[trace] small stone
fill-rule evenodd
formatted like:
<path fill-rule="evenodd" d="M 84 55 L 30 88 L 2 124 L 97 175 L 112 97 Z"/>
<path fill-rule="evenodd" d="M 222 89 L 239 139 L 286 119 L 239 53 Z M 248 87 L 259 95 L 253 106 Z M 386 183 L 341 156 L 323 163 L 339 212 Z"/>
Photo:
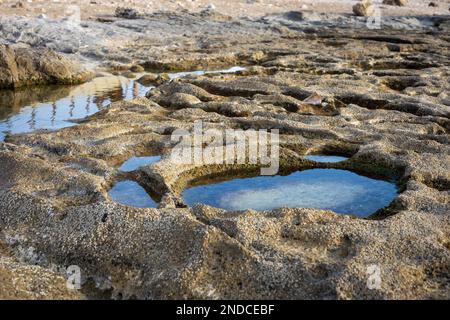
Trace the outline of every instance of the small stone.
<path fill-rule="evenodd" d="M 145 86 L 149 86 L 152 85 L 157 84 L 157 79 L 158 81 L 159 75 L 157 74 L 149 73 L 140 77 L 137 81 L 139 83 Z"/>
<path fill-rule="evenodd" d="M 266 54 L 262 51 L 257 51 L 252 54 L 251 58 L 254 62 L 258 62 L 263 60 L 266 56 Z"/>
<path fill-rule="evenodd" d="M 438 3 L 437 5 L 435 2 L 431 2 L 427 5 L 430 7 L 438 7 Z"/>
<path fill-rule="evenodd" d="M 24 8 L 25 6 L 23 2 L 20 1 L 16 3 L 11 5 L 11 8 Z"/>
<path fill-rule="evenodd" d="M 357 16 L 365 16 L 365 17 L 374 15 L 375 9 L 371 1 L 364 1 L 359 3 L 358 3 L 353 6 L 353 13 Z"/>
<path fill-rule="evenodd" d="M 115 11 L 115 16 L 119 18 L 130 19 L 138 19 L 140 16 L 139 12 L 136 10 L 132 8 L 122 7 L 117 7 Z"/>
<path fill-rule="evenodd" d="M 303 102 L 308 104 L 317 106 L 322 104 L 323 98 L 323 97 L 316 92 L 314 92 L 314 93 L 304 100 Z"/>
<path fill-rule="evenodd" d="M 212 4 L 210 4 L 205 7 L 205 10 L 210 11 L 215 11 L 216 9 L 215 5 L 211 3 Z"/>
<path fill-rule="evenodd" d="M 145 86 L 158 85 L 160 85 L 164 83 L 169 81 L 170 79 L 169 75 L 166 73 L 157 74 L 151 73 L 147 73 L 141 77 L 137 80 L 138 82 L 139 83 Z"/>
<path fill-rule="evenodd" d="M 163 82 L 168 82 L 170 80 L 170 76 L 166 73 L 162 73 L 158 75 L 157 83 L 160 84 L 165 83 Z"/>
<path fill-rule="evenodd" d="M 165 100 L 165 104 L 166 104 L 173 108 L 179 109 L 192 107 L 197 104 L 201 103 L 201 101 L 196 97 L 192 95 L 183 93 L 174 93 L 174 94 L 170 96 Z"/>

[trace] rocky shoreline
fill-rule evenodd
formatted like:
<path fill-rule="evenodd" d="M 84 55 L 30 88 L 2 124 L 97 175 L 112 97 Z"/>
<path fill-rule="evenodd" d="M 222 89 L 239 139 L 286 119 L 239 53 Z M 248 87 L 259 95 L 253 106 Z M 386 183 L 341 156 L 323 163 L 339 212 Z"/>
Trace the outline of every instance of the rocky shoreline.
<path fill-rule="evenodd" d="M 146 97 L 119 102 L 67 129 L 8 136 L 0 146 L 0 280 L 7 285 L 0 289 L 0 297 L 10 297 L 6 289 L 19 278 L 32 279 L 44 293 L 36 297 L 26 280 L 16 287 L 13 298 L 217 299 L 450 299 L 450 86 L 450 17 L 388 18 L 380 30 L 367 29 L 365 19 L 340 17 L 320 23 L 306 15 L 280 14 L 256 19 L 228 18 L 220 14 L 157 13 L 138 20 L 115 19 L 105 22 L 85 22 L 69 34 L 62 23 L 35 25 L 33 19 L 2 17 L 0 32 L 5 43 L 48 47 L 95 71 L 121 73 L 146 70 L 165 80 L 164 72 L 220 69 L 239 65 L 247 68 L 234 74 L 217 73 L 160 82 Z M 323 167 L 341 169 L 397 179 L 401 193 L 388 208 L 366 220 L 314 209 L 280 209 L 263 212 L 230 212 L 206 206 L 185 207 L 179 192 L 195 180 L 213 175 L 232 176 L 259 168 L 243 165 L 220 165 L 212 166 L 178 165 L 170 162 L 171 134 L 176 129 L 192 130 L 197 120 L 202 120 L 206 128 L 227 129 L 280 129 L 280 167 L 286 171 Z M 135 154 L 161 153 L 162 161 L 125 175 L 161 198 L 159 209 L 137 209 L 114 203 L 107 194 L 112 185 L 124 177 L 117 165 Z M 81 292 L 66 290 L 62 270 L 74 264 L 82 268 L 83 286 Z M 303 155 L 322 152 L 348 155 L 350 161 L 325 165 L 303 159 Z M 367 268 L 376 264 L 382 271 L 381 288 L 374 290 L 367 288 Z M 305 101 L 312 93 L 321 96 L 320 106 Z"/>

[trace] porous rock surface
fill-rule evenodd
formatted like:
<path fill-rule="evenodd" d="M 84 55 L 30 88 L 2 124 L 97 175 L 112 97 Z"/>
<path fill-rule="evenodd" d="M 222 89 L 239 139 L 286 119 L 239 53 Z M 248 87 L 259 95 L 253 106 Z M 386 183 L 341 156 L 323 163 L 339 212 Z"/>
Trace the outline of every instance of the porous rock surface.
<path fill-rule="evenodd" d="M 161 299 L 246 299 L 411 299 L 450 298 L 450 170 L 449 43 L 444 23 L 432 30 L 410 30 L 406 36 L 403 31 L 375 30 L 324 29 L 314 34 L 296 31 L 298 26 L 286 21 L 285 28 L 252 37 L 239 33 L 231 39 L 205 39 L 209 60 L 202 62 L 213 67 L 225 63 L 243 64 L 251 62 L 254 66 L 235 74 L 217 74 L 179 79 L 158 86 L 144 98 L 117 103 L 73 127 L 56 131 L 9 136 L 0 146 L 0 230 L 11 255 L 42 267 L 78 265 L 83 272 L 86 293 L 116 298 Z M 388 208 L 365 220 L 321 210 L 296 208 L 267 211 L 228 212 L 202 205 L 186 208 L 180 195 L 184 187 L 213 174 L 228 177 L 240 174 L 257 174 L 259 167 L 247 165 L 182 165 L 171 162 L 170 153 L 174 145 L 170 134 L 177 129 L 192 130 L 195 120 L 202 120 L 206 129 L 280 129 L 280 164 L 282 172 L 316 167 L 346 169 L 369 175 L 397 178 L 400 194 Z M 137 209 L 114 203 L 107 194 L 111 186 L 122 179 L 133 179 L 161 198 L 159 209 Z M 188 44 L 184 49 L 157 56 L 150 65 L 168 69 L 202 60 L 205 53 Z M 119 172 L 118 166 L 132 155 L 163 154 L 160 162 L 129 173 Z M 336 153 L 350 156 L 351 160 L 336 164 L 320 164 L 303 159 L 307 153 Z M 368 268 L 375 265 L 381 269 L 381 288 L 370 288 Z M 303 100 L 316 94 L 324 98 L 321 104 L 311 104 Z M 238 55 L 222 42 L 237 41 Z M 278 16 L 267 25 L 280 25 Z M 26 253 L 33 247 L 32 260 Z"/>
<path fill-rule="evenodd" d="M 12 257 L 7 245 L 4 241 L 4 239 L 0 239 L 0 297 L 4 300 L 50 300 L 73 299 L 85 299 L 84 295 L 80 292 L 68 289 L 65 277 L 60 274 L 44 268 L 19 261 L 14 257 Z M 33 255 L 33 251 L 31 250 L 23 254 L 29 257 Z"/>
<path fill-rule="evenodd" d="M 371 0 L 364 0 L 354 5 L 352 9 L 353 9 L 353 13 L 358 16 L 372 16 L 375 10 L 375 8 Z"/>
<path fill-rule="evenodd" d="M 78 84 L 86 81 L 93 77 L 93 73 L 85 69 L 76 63 L 49 49 L 36 49 L 21 45 L 0 45 L 0 89 L 16 88 L 25 86 L 51 84 Z"/>

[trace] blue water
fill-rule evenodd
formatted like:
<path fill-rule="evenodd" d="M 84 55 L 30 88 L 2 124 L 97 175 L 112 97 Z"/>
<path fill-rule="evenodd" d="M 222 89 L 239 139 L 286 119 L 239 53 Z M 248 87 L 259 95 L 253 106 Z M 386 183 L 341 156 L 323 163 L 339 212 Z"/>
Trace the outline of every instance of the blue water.
<path fill-rule="evenodd" d="M 142 208 L 157 208 L 158 205 L 140 185 L 134 181 L 128 180 L 116 183 L 113 188 L 109 191 L 109 195 L 113 201 L 117 202 L 124 205 L 133 207 Z"/>
<path fill-rule="evenodd" d="M 310 156 L 306 156 L 303 158 L 313 161 L 323 163 L 336 163 L 345 161 L 349 159 L 350 158 L 339 156 L 331 156 L 313 155 L 308 155 Z"/>
<path fill-rule="evenodd" d="M 259 210 L 269 210 L 282 207 L 299 208 L 313 208 L 331 210 L 337 213 L 355 215 L 361 217 L 366 217 L 387 206 L 393 201 L 397 194 L 397 188 L 395 184 L 387 181 L 368 178 L 346 170 L 326 169 L 313 169 L 293 173 L 287 176 L 260 177 L 237 179 L 213 184 L 197 186 L 187 189 L 182 193 L 185 203 L 191 206 L 197 203 L 201 203 L 216 207 L 234 211 L 250 209 Z"/>
<path fill-rule="evenodd" d="M 136 170 L 141 167 L 149 165 L 157 162 L 161 160 L 161 156 L 147 156 L 145 157 L 133 157 L 124 162 L 120 168 L 121 171 L 126 172 L 131 172 Z"/>
<path fill-rule="evenodd" d="M 44 88 L 26 88 L 16 91 L 0 90 L 0 140 L 4 140 L 6 134 L 15 134 L 32 132 L 39 129 L 55 130 L 76 125 L 73 120 L 80 119 L 93 114 L 107 107 L 110 103 L 123 100 L 132 99 L 140 96 L 144 96 L 151 87 L 146 87 L 135 81 L 122 77 L 99 77 L 87 83 L 76 86 L 51 86 Z"/>
<path fill-rule="evenodd" d="M 55 130 L 76 125 L 75 120 L 82 119 L 106 108 L 110 103 L 123 100 L 128 100 L 145 95 L 153 86 L 147 87 L 134 80 L 119 76 L 97 77 L 89 82 L 76 86 L 62 86 L 30 87 L 14 91 L 10 90 L 0 90 L 0 141 L 4 140 L 7 134 L 27 133 L 42 129 Z M 194 75 L 201 75 L 217 73 L 232 73 L 245 69 L 240 67 L 233 67 L 229 69 L 213 71 L 200 71 L 172 73 L 168 75 L 173 79 Z"/>

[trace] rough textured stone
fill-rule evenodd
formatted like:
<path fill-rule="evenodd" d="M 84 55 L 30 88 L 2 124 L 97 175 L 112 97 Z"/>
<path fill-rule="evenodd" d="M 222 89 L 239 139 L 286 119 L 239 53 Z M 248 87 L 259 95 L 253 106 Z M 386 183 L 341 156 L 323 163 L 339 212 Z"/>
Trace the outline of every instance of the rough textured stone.
<path fill-rule="evenodd" d="M 374 12 L 375 9 L 371 1 L 369 0 L 365 0 L 361 2 L 354 5 L 353 8 L 353 13 L 358 16 L 372 16 Z"/>
<path fill-rule="evenodd" d="M 34 49 L 20 46 L 0 45 L 0 88 L 15 88 L 25 86 L 43 84 L 75 84 L 85 82 L 93 76 L 93 73 L 84 69 L 79 65 L 48 49 Z"/>
<path fill-rule="evenodd" d="M 170 80 L 167 74 L 159 74 L 147 73 L 139 78 L 137 81 L 142 84 L 147 86 L 154 85 L 160 85 Z"/>
<path fill-rule="evenodd" d="M 277 16 L 258 21 L 238 20 L 239 24 L 202 20 L 201 26 L 193 22 L 198 16 L 165 13 L 140 21 L 113 22 L 109 27 L 118 32 L 136 28 L 141 39 L 94 57 L 109 60 L 127 58 L 132 63 L 139 59 L 164 70 L 214 69 L 251 63 L 258 51 L 258 66 L 239 73 L 188 77 L 160 85 L 143 98 L 115 103 L 73 127 L 57 131 L 8 136 L 0 145 L 0 232 L 5 248 L 0 254 L 20 262 L 26 268 L 36 264 L 45 273 L 57 266 L 79 265 L 86 280 L 82 294 L 112 298 L 165 299 L 247 299 L 449 299 L 450 226 L 450 111 L 448 107 L 449 78 L 448 31 L 445 18 L 428 30 L 422 26 L 408 30 L 381 29 L 321 28 L 314 25 L 314 37 L 298 29 L 310 30 L 311 25 Z M 169 161 L 174 144 L 170 134 L 177 129 L 192 130 L 195 120 L 202 120 L 206 129 L 280 129 L 280 166 L 285 172 L 315 168 L 345 169 L 372 176 L 397 179 L 400 193 L 390 206 L 365 220 L 328 211 L 298 208 L 258 211 L 230 212 L 202 205 L 189 208 L 183 205 L 181 193 L 185 187 L 198 182 L 211 182 L 212 175 L 227 179 L 258 174 L 260 167 L 252 165 L 183 165 Z M 161 154 L 161 161 L 126 175 L 162 198 L 159 209 L 140 209 L 123 206 L 113 201 L 107 193 L 114 183 L 125 177 L 117 168 L 124 160 L 139 154 Z M 346 154 L 351 160 L 335 164 L 318 164 L 304 159 L 304 154 Z M 382 280 L 380 289 L 368 289 L 368 268 L 373 265 L 380 267 Z M 86 56 L 106 48 L 103 43 L 81 50 Z M 150 29 L 151 43 L 141 31 Z M 322 98 L 303 101 L 315 93 Z M 15 270 L 17 266 L 8 264 L 5 270 Z M 102 26 L 91 25 L 92 30 L 102 30 Z M 2 33 L 13 26 L 3 25 Z M 156 37 L 165 29 L 164 37 Z M 179 47 L 172 46 L 177 38 Z M 193 37 L 191 42 L 183 34 Z"/>
<path fill-rule="evenodd" d="M 66 283 L 66 273 L 63 271 L 58 273 L 38 266 L 29 265 L 21 262 L 11 256 L 11 253 L 5 240 L 1 236 L 0 241 L 0 299 L 5 300 L 50 300 L 73 299 L 82 299 L 86 298 L 83 294 L 76 290 L 69 289 Z M 26 253 L 29 257 L 33 255 L 33 250 L 30 250 Z M 10 242 L 15 240 L 9 239 Z"/>
<path fill-rule="evenodd" d="M 120 18 L 131 19 L 138 19 L 140 16 L 139 12 L 135 9 L 127 7 L 117 7 L 115 11 L 115 16 Z"/>

